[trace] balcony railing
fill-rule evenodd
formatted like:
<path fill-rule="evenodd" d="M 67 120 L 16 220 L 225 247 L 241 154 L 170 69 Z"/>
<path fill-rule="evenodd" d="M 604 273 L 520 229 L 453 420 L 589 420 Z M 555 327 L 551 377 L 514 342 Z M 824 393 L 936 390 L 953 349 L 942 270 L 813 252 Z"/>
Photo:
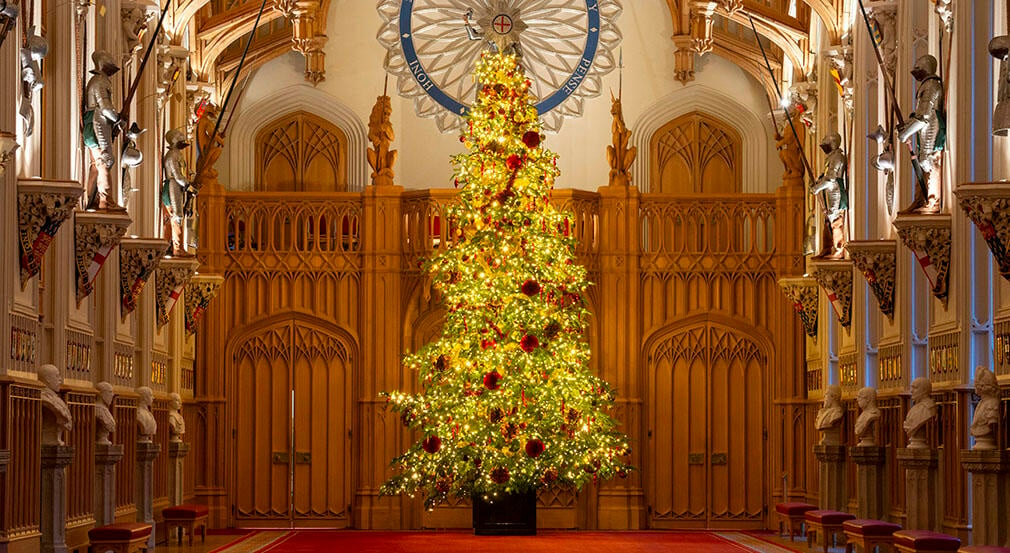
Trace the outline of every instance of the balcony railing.
<path fill-rule="evenodd" d="M 298 194 L 294 195 L 279 193 L 240 193 L 227 196 L 225 206 L 227 226 L 227 250 L 233 252 L 288 254 L 293 252 L 306 253 L 344 253 L 355 252 L 360 244 L 360 229 L 361 195 L 357 193 Z"/>

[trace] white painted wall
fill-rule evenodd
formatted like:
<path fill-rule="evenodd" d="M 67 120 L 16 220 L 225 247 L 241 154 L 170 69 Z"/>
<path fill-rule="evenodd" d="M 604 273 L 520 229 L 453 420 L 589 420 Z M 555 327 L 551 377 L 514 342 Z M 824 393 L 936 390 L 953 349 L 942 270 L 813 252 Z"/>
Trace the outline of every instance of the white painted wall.
<path fill-rule="evenodd" d="M 767 105 L 762 87 L 734 64 L 711 53 L 697 61 L 696 80 L 685 87 L 674 79 L 673 33 L 669 12 L 663 2 L 627 2 L 617 24 L 624 36 L 624 115 L 630 128 L 655 106 L 675 104 L 682 93 L 687 103 L 700 96 L 696 87 L 718 90 L 731 99 L 725 110 L 749 112 L 726 119 L 749 120 L 755 126 L 767 121 Z M 375 38 L 382 22 L 372 3 L 355 0 L 333 0 L 329 11 L 326 80 L 316 88 L 366 125 L 371 107 L 383 88 L 384 72 L 382 65 L 385 53 Z M 397 183 L 409 188 L 442 188 L 451 186 L 450 155 L 462 151 L 457 135 L 441 135 L 433 121 L 415 117 L 412 102 L 396 96 L 394 79 L 390 80 L 396 143 L 400 153 L 396 169 Z M 561 176 L 559 187 L 593 190 L 607 183 L 606 145 L 610 143 L 610 100 L 607 94 L 586 102 L 583 118 L 567 120 L 558 135 L 549 137 L 545 145 L 560 155 Z M 244 118 L 262 119 L 262 114 L 250 114 L 250 105 L 261 111 L 269 98 L 294 85 L 309 87 L 302 78 L 303 62 L 299 54 L 289 53 L 264 65 L 254 75 L 236 113 L 233 128 L 239 128 Z M 770 140 L 770 123 L 757 131 L 769 140 L 762 148 L 768 158 L 763 163 L 745 159 L 744 174 L 764 167 L 766 177 L 748 191 L 773 191 L 780 181 L 782 169 Z M 251 189 L 252 182 L 231 182 L 229 166 L 253 165 L 255 153 L 251 142 L 231 140 L 220 164 L 222 182 L 234 189 Z M 604 89 L 617 88 L 618 78 L 616 72 L 603 78 Z M 755 134 L 756 129 L 741 129 L 741 135 Z M 314 111 L 311 103 L 300 108 Z M 324 110 L 315 111 L 325 118 Z"/>

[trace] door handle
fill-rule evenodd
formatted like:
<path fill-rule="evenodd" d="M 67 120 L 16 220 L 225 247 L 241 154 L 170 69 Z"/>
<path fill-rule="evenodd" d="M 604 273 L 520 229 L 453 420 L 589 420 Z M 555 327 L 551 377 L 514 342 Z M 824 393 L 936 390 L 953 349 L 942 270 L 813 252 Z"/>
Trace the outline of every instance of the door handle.
<path fill-rule="evenodd" d="M 272 464 L 289 464 L 290 460 L 290 456 L 288 452 L 284 451 L 279 452 L 272 452 Z"/>
<path fill-rule="evenodd" d="M 311 452 L 295 452 L 295 460 L 296 464 L 311 464 L 312 457 Z"/>
<path fill-rule="evenodd" d="M 713 453 L 711 457 L 711 465 L 728 465 L 728 453 Z"/>
<path fill-rule="evenodd" d="M 688 465 L 705 465 L 705 453 L 689 453 L 688 458 Z"/>

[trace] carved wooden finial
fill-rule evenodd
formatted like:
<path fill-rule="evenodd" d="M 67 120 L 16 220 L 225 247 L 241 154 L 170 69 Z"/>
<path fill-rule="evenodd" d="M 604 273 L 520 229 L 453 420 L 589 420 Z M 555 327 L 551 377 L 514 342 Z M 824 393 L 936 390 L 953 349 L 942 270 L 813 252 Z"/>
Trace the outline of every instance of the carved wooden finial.
<path fill-rule="evenodd" d="M 373 171 L 371 176 L 373 186 L 392 185 L 394 181 L 393 167 L 397 157 L 397 150 L 391 150 L 390 147 L 394 138 L 394 131 L 390 120 L 391 112 L 391 101 L 388 95 L 384 94 L 377 98 L 370 115 L 368 138 L 372 145 L 367 151 L 367 160 Z"/>
<path fill-rule="evenodd" d="M 611 113 L 613 117 L 612 130 L 612 136 L 613 144 L 607 146 L 607 158 L 610 166 L 609 179 L 609 185 L 613 186 L 618 185 L 629 186 L 632 179 L 630 168 L 637 154 L 637 147 L 629 146 L 631 134 L 624 121 L 620 97 L 615 97 L 611 93 L 612 101 Z"/>

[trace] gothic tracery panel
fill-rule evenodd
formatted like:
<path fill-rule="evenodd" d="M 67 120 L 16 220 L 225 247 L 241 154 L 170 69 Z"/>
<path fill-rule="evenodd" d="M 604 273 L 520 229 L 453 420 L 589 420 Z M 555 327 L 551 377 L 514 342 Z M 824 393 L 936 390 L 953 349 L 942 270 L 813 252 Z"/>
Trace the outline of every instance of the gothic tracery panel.
<path fill-rule="evenodd" d="M 287 191 L 302 192 L 347 191 L 346 163 L 347 139 L 343 131 L 331 123 L 313 114 L 300 111 L 282 116 L 264 128 L 257 134 L 256 143 L 257 174 L 256 189 L 264 191 Z"/>
<path fill-rule="evenodd" d="M 739 133 L 721 121 L 701 112 L 693 112 L 674 119 L 659 129 L 651 138 L 651 173 L 650 192 L 678 194 L 723 193 L 740 193 L 742 188 L 742 143 Z"/>

